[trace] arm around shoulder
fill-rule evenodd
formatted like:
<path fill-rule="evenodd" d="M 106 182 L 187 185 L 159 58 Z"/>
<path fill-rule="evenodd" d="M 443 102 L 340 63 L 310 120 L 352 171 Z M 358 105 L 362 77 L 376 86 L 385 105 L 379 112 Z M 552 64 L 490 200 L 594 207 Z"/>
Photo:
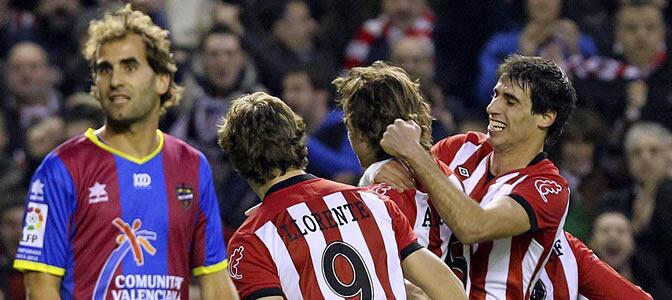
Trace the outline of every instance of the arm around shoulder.
<path fill-rule="evenodd" d="M 42 272 L 28 271 L 24 274 L 24 282 L 26 289 L 26 297 L 31 300 L 52 299 L 60 299 L 60 288 L 61 278 L 62 277 Z"/>

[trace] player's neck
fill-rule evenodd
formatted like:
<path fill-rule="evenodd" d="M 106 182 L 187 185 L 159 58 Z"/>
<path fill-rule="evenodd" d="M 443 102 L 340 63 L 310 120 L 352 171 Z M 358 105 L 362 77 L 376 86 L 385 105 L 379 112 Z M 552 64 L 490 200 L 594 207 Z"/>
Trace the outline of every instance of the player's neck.
<path fill-rule="evenodd" d="M 299 175 L 306 174 L 304 170 L 300 169 L 290 169 L 284 174 L 276 177 L 262 184 L 259 184 L 249 180 L 248 181 L 251 187 L 259 197 L 259 198 L 263 200 L 265 196 L 267 191 L 274 185 L 280 182 L 295 176 Z"/>
<path fill-rule="evenodd" d="M 528 144 L 521 144 L 517 147 L 513 147 L 506 149 L 496 149 L 494 150 L 490 159 L 490 172 L 496 176 L 507 173 L 514 170 L 521 169 L 529 165 L 532 160 L 541 152 L 543 152 L 543 141 L 540 145 Z"/>
<path fill-rule="evenodd" d="M 107 145 L 128 155 L 137 158 L 143 158 L 155 151 L 159 144 L 160 138 L 157 132 L 158 126 L 158 121 L 156 126 L 147 126 L 147 124 L 135 124 L 125 127 L 114 126 L 110 124 L 107 124 L 95 132 L 98 137 Z"/>

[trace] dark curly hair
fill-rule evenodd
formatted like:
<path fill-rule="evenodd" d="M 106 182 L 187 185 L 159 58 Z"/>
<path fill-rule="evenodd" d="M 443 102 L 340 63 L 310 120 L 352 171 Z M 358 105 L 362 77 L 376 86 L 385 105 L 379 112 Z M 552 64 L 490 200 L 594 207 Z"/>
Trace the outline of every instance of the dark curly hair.
<path fill-rule="evenodd" d="M 291 169 L 304 169 L 308 163 L 305 136 L 305 122 L 296 114 L 280 99 L 269 95 L 263 92 L 257 92 L 234 100 L 228 113 L 221 121 L 218 130 L 218 144 L 228 156 L 233 166 L 243 177 L 256 183 L 262 184 L 276 177 L 284 174 Z"/>

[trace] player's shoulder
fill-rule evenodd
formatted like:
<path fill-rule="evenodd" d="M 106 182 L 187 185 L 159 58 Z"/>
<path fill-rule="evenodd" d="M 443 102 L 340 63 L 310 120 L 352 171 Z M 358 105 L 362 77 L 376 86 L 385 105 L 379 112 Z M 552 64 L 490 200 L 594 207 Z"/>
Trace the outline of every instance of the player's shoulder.
<path fill-rule="evenodd" d="M 559 169 L 555 166 L 556 165 L 543 155 L 540 155 L 535 158 L 536 162 L 534 160 L 528 167 L 524 169 L 523 173 L 527 176 L 527 180 L 531 180 L 535 182 L 535 185 L 549 184 L 550 185 L 557 185 L 563 187 L 567 187 L 568 184 L 566 179 L 561 175 Z"/>
<path fill-rule="evenodd" d="M 184 155 L 193 156 L 205 159 L 205 157 L 201 151 L 190 145 L 186 142 L 167 133 L 163 132 L 162 133 L 164 140 L 163 150 L 167 153 L 176 155 L 177 157 L 181 157 Z"/>
<path fill-rule="evenodd" d="M 487 135 L 483 133 L 474 131 L 468 131 L 470 132 L 459 134 L 453 135 L 445 138 L 436 143 L 432 148 L 432 152 L 436 155 L 444 154 L 455 153 L 466 144 L 475 147 L 479 147 L 487 143 Z"/>

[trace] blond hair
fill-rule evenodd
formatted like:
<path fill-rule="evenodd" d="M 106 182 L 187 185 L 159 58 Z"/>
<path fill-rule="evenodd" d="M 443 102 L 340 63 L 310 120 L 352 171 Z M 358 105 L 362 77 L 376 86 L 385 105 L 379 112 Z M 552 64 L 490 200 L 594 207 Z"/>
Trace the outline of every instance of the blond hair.
<path fill-rule="evenodd" d="M 168 37 L 169 32 L 154 24 L 150 17 L 139 11 L 132 9 L 129 3 L 122 8 L 112 13 L 108 13 L 100 20 L 91 21 L 88 30 L 88 38 L 83 48 L 83 54 L 91 66 L 93 79 L 96 75 L 95 68 L 99 48 L 106 42 L 122 38 L 130 34 L 138 34 L 144 42 L 146 49 L 147 61 L 155 73 L 169 75 L 171 79 L 170 87 L 168 91 L 160 96 L 161 102 L 161 114 L 165 113 L 167 109 L 178 104 L 181 97 L 182 87 L 178 86 L 174 80 L 174 76 L 177 70 L 176 64 L 170 51 L 170 41 Z M 93 96 L 100 100 L 94 84 L 90 89 Z"/>

